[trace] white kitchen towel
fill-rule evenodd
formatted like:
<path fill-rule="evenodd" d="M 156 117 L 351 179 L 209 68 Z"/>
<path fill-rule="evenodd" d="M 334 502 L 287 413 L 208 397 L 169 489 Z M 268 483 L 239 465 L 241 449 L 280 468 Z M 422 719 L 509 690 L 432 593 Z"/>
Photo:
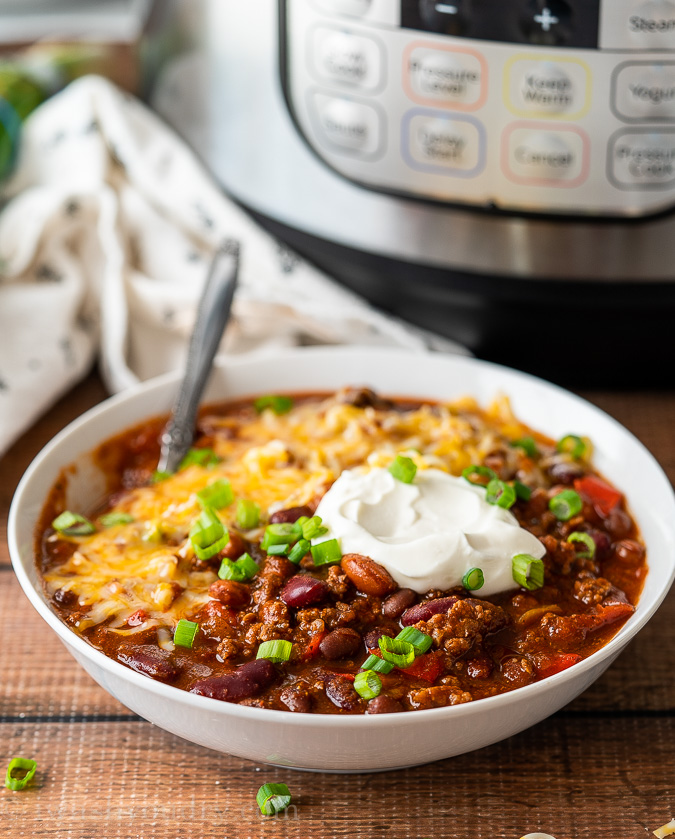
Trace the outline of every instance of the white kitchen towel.
<path fill-rule="evenodd" d="M 461 347 L 377 312 L 360 298 L 340 286 L 263 231 L 219 189 L 186 145 L 152 111 L 102 78 L 90 76 L 76 82 L 37 109 L 25 123 L 18 169 L 1 191 L 6 204 L 0 215 L 0 453 L 62 394 L 86 373 L 98 352 L 106 385 L 114 392 L 182 365 L 197 303 L 213 251 L 225 238 L 236 237 L 242 244 L 240 283 L 221 350 L 230 353 L 265 351 L 281 346 L 311 343 L 358 343 L 464 351 Z"/>

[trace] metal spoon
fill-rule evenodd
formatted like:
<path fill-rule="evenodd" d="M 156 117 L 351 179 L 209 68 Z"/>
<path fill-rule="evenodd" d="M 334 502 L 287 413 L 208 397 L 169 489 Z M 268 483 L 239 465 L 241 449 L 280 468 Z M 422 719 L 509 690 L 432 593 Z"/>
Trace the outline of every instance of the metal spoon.
<path fill-rule="evenodd" d="M 184 376 L 168 422 L 161 438 L 161 451 L 158 467 L 158 471 L 171 473 L 175 472 L 191 445 L 194 437 L 195 423 L 200 399 L 211 370 L 213 360 L 229 316 L 238 277 L 240 247 L 238 241 L 229 239 L 225 241 L 214 255 L 199 303 L 196 319 L 189 345 Z"/>

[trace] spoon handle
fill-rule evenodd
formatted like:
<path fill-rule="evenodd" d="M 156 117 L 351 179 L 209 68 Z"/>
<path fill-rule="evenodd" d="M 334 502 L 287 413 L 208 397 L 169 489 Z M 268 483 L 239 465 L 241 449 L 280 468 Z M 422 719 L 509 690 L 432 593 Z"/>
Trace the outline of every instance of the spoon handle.
<path fill-rule="evenodd" d="M 239 259 L 239 242 L 231 239 L 225 241 L 214 256 L 198 307 L 195 323 L 189 345 L 184 376 L 169 419 L 161 438 L 161 454 L 157 469 L 162 472 L 174 473 L 193 442 L 196 417 L 200 399 L 211 369 L 213 360 L 229 316 L 238 277 Z"/>

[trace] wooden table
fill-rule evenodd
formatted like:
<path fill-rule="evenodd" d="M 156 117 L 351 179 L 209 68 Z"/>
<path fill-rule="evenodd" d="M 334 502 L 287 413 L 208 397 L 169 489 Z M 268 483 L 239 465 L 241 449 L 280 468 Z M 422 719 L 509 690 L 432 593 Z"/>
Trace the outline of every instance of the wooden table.
<path fill-rule="evenodd" d="M 196 747 L 143 721 L 106 694 L 76 664 L 27 603 L 11 571 L 5 537 L 7 511 L 16 482 L 34 455 L 62 426 L 105 396 L 100 380 L 92 375 L 21 439 L 0 464 L 0 772 L 15 754 L 38 760 L 38 773 L 31 787 L 20 793 L 0 788 L 0 836 L 72 839 L 235 839 L 297 839 L 439 837 L 446 839 L 515 839 L 534 830 L 546 831 L 558 839 L 642 839 L 675 815 L 675 590 L 649 625 L 596 685 L 563 711 L 526 732 L 481 751 L 419 768 L 376 775 L 319 775 L 268 767 Z M 675 475 L 675 393 L 617 393 L 595 392 L 584 395 L 624 423 L 657 455 L 672 480 Z M 285 819 L 260 817 L 254 795 L 262 782 L 287 782 L 298 808 Z"/>

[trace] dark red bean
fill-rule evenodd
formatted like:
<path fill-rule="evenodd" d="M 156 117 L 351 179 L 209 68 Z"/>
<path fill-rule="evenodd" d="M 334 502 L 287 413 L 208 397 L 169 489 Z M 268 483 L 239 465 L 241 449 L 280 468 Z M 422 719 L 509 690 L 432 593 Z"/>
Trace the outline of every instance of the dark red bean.
<path fill-rule="evenodd" d="M 285 585 L 280 596 L 281 600 L 288 606 L 295 608 L 304 608 L 318 603 L 326 598 L 330 591 L 328 585 L 323 581 L 307 575 L 296 575 L 289 580 Z"/>
<path fill-rule="evenodd" d="M 396 590 L 397 585 L 384 567 L 380 565 L 370 558 L 359 554 L 346 554 L 342 556 L 341 565 L 343 571 L 359 591 L 372 596 L 383 597 Z"/>
<path fill-rule="evenodd" d="M 269 686 L 277 678 L 277 672 L 273 664 L 265 659 L 259 659 L 243 665 L 233 672 L 222 676 L 211 677 L 194 683 L 190 689 L 190 692 L 228 702 L 238 702 L 256 696 Z"/>
<path fill-rule="evenodd" d="M 323 656 L 331 660 L 346 658 L 355 654 L 361 648 L 361 637 L 359 633 L 354 630 L 344 627 L 340 627 L 326 634 L 322 639 L 319 646 L 320 651 Z"/>
<path fill-rule="evenodd" d="M 168 680 L 176 677 L 179 671 L 176 665 L 170 661 L 170 653 L 154 645 L 140 645 L 135 647 L 121 647 L 117 654 L 118 660 L 137 672 L 157 680 Z"/>
<path fill-rule="evenodd" d="M 401 623 L 405 626 L 409 626 L 419 622 L 428 620 L 434 615 L 446 612 L 457 602 L 463 598 L 456 596 L 436 599 L 423 602 L 407 610 L 401 617 Z"/>
<path fill-rule="evenodd" d="M 302 516 L 313 517 L 313 512 L 309 506 L 298 506 L 277 511 L 270 516 L 269 523 L 294 523 Z"/>
<path fill-rule="evenodd" d="M 627 565 L 636 565 L 640 563 L 644 557 L 645 553 L 645 548 L 636 541 L 628 539 L 624 539 L 614 544 L 614 551 L 616 558 Z"/>
<path fill-rule="evenodd" d="M 222 551 L 218 555 L 218 559 L 227 558 L 234 560 L 238 559 L 246 550 L 246 545 L 242 537 L 235 533 L 230 531 L 229 534 L 229 540 Z"/>
<path fill-rule="evenodd" d="M 588 533 L 594 541 L 596 546 L 596 552 L 595 554 L 596 558 L 602 560 L 608 555 L 611 545 L 611 543 L 608 535 L 603 531 L 592 528 L 587 531 Z"/>
<path fill-rule="evenodd" d="M 312 701 L 311 697 L 307 691 L 298 687 L 288 687 L 281 692 L 279 699 L 290 711 L 298 713 L 309 713 L 312 709 Z"/>
<path fill-rule="evenodd" d="M 366 712 L 368 714 L 382 714 L 400 712 L 404 711 L 402 704 L 397 700 L 385 694 L 380 694 L 380 695 L 369 701 Z"/>
<path fill-rule="evenodd" d="M 379 628 L 375 628 L 367 633 L 363 638 L 365 646 L 368 651 L 379 648 L 379 639 L 384 636 L 388 636 L 389 634 L 386 630 Z"/>
<path fill-rule="evenodd" d="M 414 604 L 417 597 L 416 593 L 412 589 L 402 588 L 387 597 L 382 606 L 382 612 L 384 616 L 394 619 L 398 619 L 403 612 Z"/>
<path fill-rule="evenodd" d="M 351 681 L 343 676 L 336 674 L 329 674 L 325 683 L 325 691 L 327 696 L 334 705 L 343 710 L 350 711 L 358 710 L 360 706 L 360 697 L 356 692 Z"/>
<path fill-rule="evenodd" d="M 581 478 L 585 473 L 583 468 L 578 463 L 562 461 L 562 462 L 552 464 L 547 471 L 554 482 L 570 486 L 576 479 Z"/>
<path fill-rule="evenodd" d="M 78 600 L 78 596 L 74 591 L 62 588 L 55 591 L 52 597 L 55 602 L 59 607 L 66 608 L 71 608 L 77 604 Z"/>
<path fill-rule="evenodd" d="M 622 539 L 629 535 L 632 529 L 632 523 L 630 518 L 626 512 L 617 507 L 612 510 L 604 520 L 604 525 L 614 539 Z"/>

